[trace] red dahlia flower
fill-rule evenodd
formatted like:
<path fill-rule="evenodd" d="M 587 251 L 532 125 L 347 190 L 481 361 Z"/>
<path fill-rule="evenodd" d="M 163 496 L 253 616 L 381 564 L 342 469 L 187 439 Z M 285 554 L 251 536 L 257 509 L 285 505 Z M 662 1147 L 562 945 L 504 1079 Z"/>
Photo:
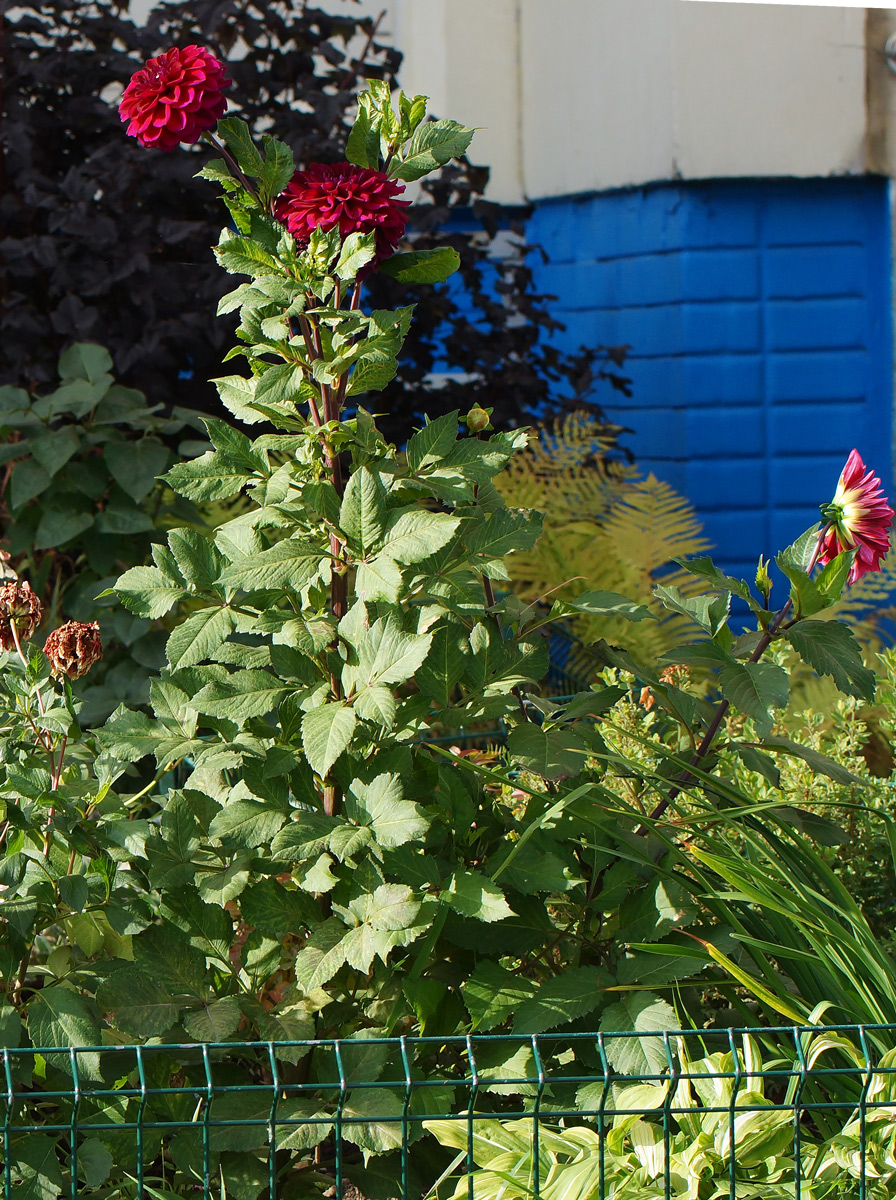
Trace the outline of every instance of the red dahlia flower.
<path fill-rule="evenodd" d="M 376 257 L 372 266 L 388 257 L 395 251 L 405 229 L 410 202 L 396 199 L 406 189 L 381 172 L 346 162 L 331 165 L 312 163 L 303 171 L 297 171 L 276 204 L 275 213 L 300 243 L 306 243 L 315 227 L 325 232 L 337 227 L 343 238 L 354 232 L 366 233 L 375 232 Z"/>
<path fill-rule="evenodd" d="M 889 530 L 895 514 L 883 493 L 881 481 L 871 470 L 866 468 L 858 452 L 853 448 L 841 474 L 833 501 L 828 505 L 822 506 L 822 516 L 828 524 L 823 533 L 822 546 L 817 560 L 822 566 L 844 551 L 854 549 L 857 553 L 847 581 L 851 584 L 867 573 L 880 571 L 882 560 L 890 548 Z"/>
<path fill-rule="evenodd" d="M 223 91 L 233 82 L 225 76 L 225 66 L 207 50 L 197 45 L 172 49 L 159 57 L 150 59 L 135 73 L 123 94 L 119 107 L 121 121 L 130 121 L 126 133 L 135 137 L 145 146 L 171 151 L 180 143 L 195 143 L 204 131 L 213 128 L 228 106 Z"/>

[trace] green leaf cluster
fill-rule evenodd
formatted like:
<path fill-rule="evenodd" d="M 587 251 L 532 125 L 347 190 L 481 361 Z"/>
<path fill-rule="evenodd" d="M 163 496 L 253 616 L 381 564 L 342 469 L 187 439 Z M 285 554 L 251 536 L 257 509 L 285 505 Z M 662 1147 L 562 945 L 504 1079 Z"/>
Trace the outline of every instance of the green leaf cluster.
<path fill-rule="evenodd" d="M 159 479 L 174 459 L 171 443 L 192 425 L 202 429 L 196 415 L 181 410 L 163 416 L 160 405 L 150 406 L 142 393 L 115 383 L 112 360 L 104 347 L 91 343 L 75 343 L 59 359 L 59 386 L 38 396 L 13 387 L 0 388 L 0 436 L 3 462 L 2 497 L 7 513 L 3 533 L 11 571 L 28 578 L 34 591 L 43 598 L 46 632 L 68 619 L 99 621 L 106 650 L 104 660 L 79 689 L 87 705 L 81 716 L 89 725 L 101 722 L 121 699 L 140 704 L 147 697 L 149 672 L 161 665 L 164 635 L 147 620 L 136 619 L 99 594 L 113 584 L 123 565 L 145 561 L 160 528 L 201 520 L 193 505 L 164 488 Z"/>

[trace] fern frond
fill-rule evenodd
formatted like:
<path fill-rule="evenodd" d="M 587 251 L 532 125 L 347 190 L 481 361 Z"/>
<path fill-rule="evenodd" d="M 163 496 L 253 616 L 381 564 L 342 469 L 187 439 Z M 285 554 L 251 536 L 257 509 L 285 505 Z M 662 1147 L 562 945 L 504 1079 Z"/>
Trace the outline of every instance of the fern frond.
<path fill-rule="evenodd" d="M 684 498 L 652 475 L 642 479 L 633 468 L 607 458 L 598 421 L 582 412 L 569 415 L 538 434 L 498 483 L 508 505 L 539 509 L 545 516 L 545 531 L 534 550 L 511 555 L 508 564 L 514 590 L 530 603 L 543 597 L 570 599 L 585 590 L 613 590 L 647 604 L 660 620 L 633 626 L 612 618 L 581 617 L 573 631 L 586 643 L 603 636 L 612 641 L 622 640 L 636 653 L 652 655 L 676 643 L 694 627 L 683 617 L 666 612 L 652 597 L 653 586 L 661 579 L 689 593 L 699 590 L 699 583 L 687 573 L 671 566 L 670 559 L 703 553 L 708 547 L 696 514 Z"/>

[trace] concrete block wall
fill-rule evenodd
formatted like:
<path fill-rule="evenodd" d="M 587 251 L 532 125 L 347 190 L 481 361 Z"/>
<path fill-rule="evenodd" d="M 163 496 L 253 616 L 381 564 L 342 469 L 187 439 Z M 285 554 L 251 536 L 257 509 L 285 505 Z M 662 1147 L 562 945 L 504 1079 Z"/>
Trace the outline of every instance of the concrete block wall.
<path fill-rule="evenodd" d="M 893 377 L 890 282 L 890 206 L 887 180 L 866 175 L 855 178 L 686 182 L 537 202 L 527 234 L 549 254 L 548 266 L 534 260 L 537 287 L 558 296 L 552 309 L 568 328 L 556 338 L 564 346 L 629 343 L 633 396 L 627 401 L 606 390 L 600 398 L 612 416 L 635 431 L 628 440 L 640 465 L 675 486 L 695 504 L 721 560 L 729 569 L 752 575 L 759 554 L 780 549 L 818 518 L 818 505 L 831 497 L 846 454 L 855 446 L 893 494 Z"/>

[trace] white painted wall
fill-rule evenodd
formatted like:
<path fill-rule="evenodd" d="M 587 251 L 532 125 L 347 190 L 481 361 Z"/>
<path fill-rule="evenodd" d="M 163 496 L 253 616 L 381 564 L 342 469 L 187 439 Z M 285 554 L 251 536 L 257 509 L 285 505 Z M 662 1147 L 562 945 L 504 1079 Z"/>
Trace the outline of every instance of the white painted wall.
<path fill-rule="evenodd" d="M 388 27 L 405 57 L 403 80 L 410 89 L 430 92 L 438 112 L 484 128 L 474 141 L 472 156 L 493 166 L 491 198 L 508 202 L 639 184 L 659 179 L 777 175 L 808 176 L 860 172 L 868 166 L 867 70 L 886 75 L 882 85 L 896 92 L 896 82 L 880 56 L 865 54 L 865 9 L 746 3 L 692 4 L 677 0 L 389 0 Z M 875 14 L 896 30 L 896 11 Z"/>

